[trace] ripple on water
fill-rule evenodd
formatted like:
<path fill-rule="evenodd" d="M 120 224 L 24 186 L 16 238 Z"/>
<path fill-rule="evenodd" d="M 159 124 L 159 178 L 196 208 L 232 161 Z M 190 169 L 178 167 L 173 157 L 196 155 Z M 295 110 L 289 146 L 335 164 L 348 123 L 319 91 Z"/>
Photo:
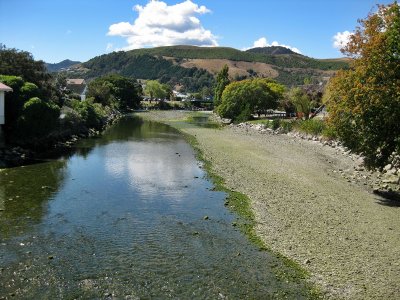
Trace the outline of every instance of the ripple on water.
<path fill-rule="evenodd" d="M 192 149 L 175 130 L 167 126 L 134 119 L 124 119 L 105 134 L 103 138 L 82 141 L 82 149 L 67 159 L 12 169 L 0 173 L 0 198 L 5 199 L 0 217 L 0 295 L 13 294 L 21 298 L 89 298 L 126 297 L 204 299 L 224 297 L 239 299 L 263 299 L 274 296 L 293 298 L 307 297 L 304 286 L 295 282 L 277 279 L 272 267 L 277 265 L 286 271 L 285 267 L 271 255 L 259 251 L 239 232 L 230 224 L 236 219 L 224 206 L 225 193 L 211 191 L 212 184 L 206 180 Z"/>

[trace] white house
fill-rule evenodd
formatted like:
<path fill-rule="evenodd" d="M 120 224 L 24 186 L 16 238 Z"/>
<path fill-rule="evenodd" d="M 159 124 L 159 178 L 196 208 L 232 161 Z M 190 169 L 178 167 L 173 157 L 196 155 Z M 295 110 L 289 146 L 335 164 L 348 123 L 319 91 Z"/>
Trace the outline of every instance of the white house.
<path fill-rule="evenodd" d="M 5 122 L 5 112 L 4 108 L 5 98 L 5 92 L 11 92 L 13 91 L 12 88 L 11 88 L 4 84 L 0 82 L 0 125 L 3 125 Z"/>

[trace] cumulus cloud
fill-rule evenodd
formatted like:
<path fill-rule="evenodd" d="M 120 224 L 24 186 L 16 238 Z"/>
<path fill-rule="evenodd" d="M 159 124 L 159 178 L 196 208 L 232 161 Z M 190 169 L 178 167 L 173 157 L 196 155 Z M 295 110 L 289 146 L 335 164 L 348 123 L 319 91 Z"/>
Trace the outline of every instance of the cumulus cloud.
<path fill-rule="evenodd" d="M 352 33 L 348 31 L 343 31 L 345 32 L 338 32 L 333 38 L 334 42 L 333 43 L 333 47 L 340 49 L 344 47 L 349 41 L 352 34 Z"/>
<path fill-rule="evenodd" d="M 128 45 L 121 50 L 127 50 L 152 46 L 161 46 L 185 44 L 186 45 L 209 46 L 218 46 L 217 39 L 210 30 L 206 30 L 201 24 L 200 20 L 196 16 L 210 13 L 210 10 L 204 6 L 200 6 L 190 0 L 185 1 L 174 5 L 167 5 L 164 1 L 152 0 L 144 6 L 138 5 L 134 6 L 134 11 L 138 12 L 138 16 L 132 24 L 128 22 L 123 22 L 112 24 L 109 28 L 107 35 L 112 36 L 120 36 L 126 38 Z"/>
<path fill-rule="evenodd" d="M 260 38 L 254 42 L 252 47 L 247 48 L 243 49 L 246 50 L 254 48 L 262 47 L 279 46 L 284 47 L 289 49 L 296 53 L 301 54 L 301 52 L 298 48 L 289 46 L 287 45 L 281 44 L 276 41 L 274 41 L 270 44 L 265 37 L 262 37 Z"/>

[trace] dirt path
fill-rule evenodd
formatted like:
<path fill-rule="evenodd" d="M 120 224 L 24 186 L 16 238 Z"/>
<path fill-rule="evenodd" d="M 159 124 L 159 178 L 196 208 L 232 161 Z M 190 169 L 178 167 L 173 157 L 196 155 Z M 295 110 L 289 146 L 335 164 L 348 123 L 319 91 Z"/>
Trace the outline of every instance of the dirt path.
<path fill-rule="evenodd" d="M 226 187 L 246 194 L 251 200 L 257 223 L 257 232 L 270 248 L 298 262 L 312 274 L 312 278 L 325 292 L 327 298 L 368 299 L 398 299 L 400 295 L 400 224 L 399 207 L 386 205 L 362 185 L 354 184 L 340 176 L 337 170 L 352 168 L 354 164 L 352 159 L 327 146 L 282 135 L 263 134 L 229 126 L 221 130 L 194 127 L 181 129 L 196 137 L 205 159 L 211 161 L 214 171 L 226 180 Z M 150 116 L 156 119 L 177 118 L 177 114 L 155 113 Z"/>

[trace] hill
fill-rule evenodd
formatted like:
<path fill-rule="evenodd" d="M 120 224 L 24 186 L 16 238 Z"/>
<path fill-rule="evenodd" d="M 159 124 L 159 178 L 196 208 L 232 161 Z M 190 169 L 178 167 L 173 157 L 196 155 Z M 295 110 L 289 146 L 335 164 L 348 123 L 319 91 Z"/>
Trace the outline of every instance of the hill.
<path fill-rule="evenodd" d="M 196 91 L 205 86 L 211 87 L 213 83 L 213 77 L 226 63 L 230 68 L 230 76 L 234 79 L 241 79 L 249 77 L 271 77 L 288 86 L 303 84 L 305 80 L 317 83 L 325 80 L 339 69 L 348 67 L 348 62 L 340 59 L 321 60 L 308 57 L 296 53 L 284 47 L 273 47 L 257 48 L 244 51 L 226 47 L 167 46 L 166 46 L 162 47 L 138 49 L 125 52 L 115 52 L 96 57 L 84 63 L 71 68 L 75 77 L 79 75 L 87 79 L 111 73 L 119 73 L 126 76 L 144 79 L 158 79 L 164 83 L 183 86 L 188 91 Z"/>
<path fill-rule="evenodd" d="M 70 67 L 82 63 L 78 61 L 72 61 L 68 59 L 67 59 L 57 63 L 52 64 L 50 63 L 46 63 L 46 67 L 49 72 L 57 72 L 61 71 Z"/>
<path fill-rule="evenodd" d="M 270 46 L 268 47 L 260 47 L 252 48 L 248 50 L 246 50 L 246 52 L 262 54 L 271 55 L 279 55 L 288 54 L 295 55 L 299 55 L 299 54 L 285 47 L 279 46 Z"/>

